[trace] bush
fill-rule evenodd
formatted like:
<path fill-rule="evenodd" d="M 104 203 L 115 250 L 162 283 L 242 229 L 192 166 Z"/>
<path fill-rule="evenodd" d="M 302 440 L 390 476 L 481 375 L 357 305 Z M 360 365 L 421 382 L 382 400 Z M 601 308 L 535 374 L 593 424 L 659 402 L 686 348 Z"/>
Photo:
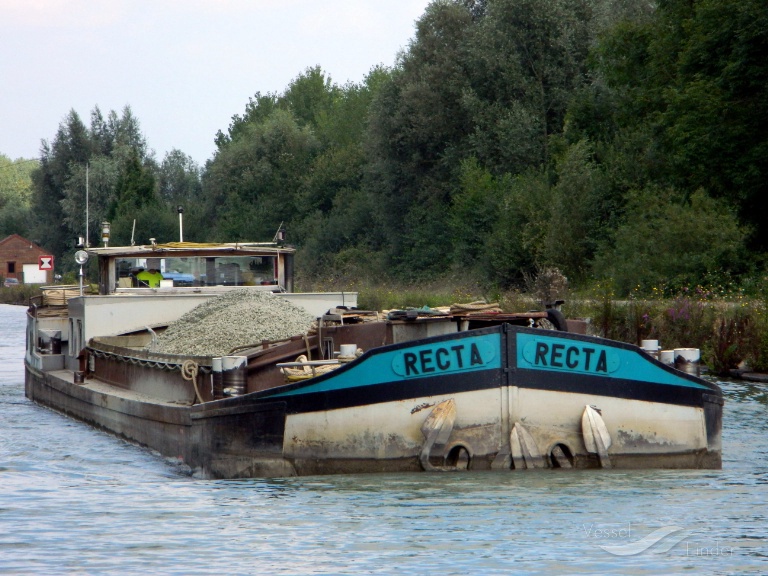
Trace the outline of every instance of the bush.
<path fill-rule="evenodd" d="M 740 227 L 737 219 L 724 203 L 711 198 L 701 191 L 694 193 L 688 201 L 672 190 L 648 189 L 629 195 L 626 219 L 616 232 L 614 242 L 602 250 L 594 262 L 597 274 L 614 280 L 619 294 L 627 294 L 634 286 L 638 286 L 647 293 L 652 287 L 670 284 L 680 290 L 705 278 L 727 275 L 728 271 L 741 267 L 741 253 L 744 243 L 745 232 Z"/>
<path fill-rule="evenodd" d="M 19 286 L 6 288 L 0 284 L 0 303 L 4 304 L 21 305 L 28 305 L 30 298 L 42 294 L 38 285 L 20 284 Z"/>
<path fill-rule="evenodd" d="M 744 360 L 750 356 L 754 347 L 756 332 L 756 323 L 753 309 L 740 307 L 736 308 L 725 308 L 718 316 L 715 322 L 710 343 L 703 356 L 706 363 L 716 375 L 728 375 L 730 371 L 738 368 Z"/>
<path fill-rule="evenodd" d="M 708 345 L 713 333 L 713 328 L 717 316 L 715 306 L 712 302 L 687 295 L 687 290 L 665 305 L 663 312 L 657 320 L 659 334 L 664 334 L 663 346 L 668 349 L 683 347 L 693 347 L 703 349 Z"/>
<path fill-rule="evenodd" d="M 745 355 L 747 363 L 750 369 L 759 372 L 768 372 L 768 314 L 765 301 L 761 301 L 759 305 L 754 307 L 752 314 L 752 319 L 751 328 L 749 332 L 749 338 L 746 345 L 748 349 Z"/>

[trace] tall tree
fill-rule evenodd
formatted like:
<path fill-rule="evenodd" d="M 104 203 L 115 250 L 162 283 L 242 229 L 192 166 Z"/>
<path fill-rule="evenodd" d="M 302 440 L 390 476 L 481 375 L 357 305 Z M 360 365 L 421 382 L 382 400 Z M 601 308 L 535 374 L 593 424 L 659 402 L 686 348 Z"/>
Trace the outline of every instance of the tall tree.
<path fill-rule="evenodd" d="M 763 56 L 768 45 L 768 6 L 759 0 L 741 2 L 730 0 L 663 0 L 652 15 L 619 22 L 604 34 L 594 52 L 594 82 L 591 90 L 572 107 L 570 118 L 575 138 L 586 133 L 593 142 L 607 141 L 601 153 L 624 191 L 650 186 L 673 187 L 690 198 L 700 188 L 715 198 L 724 198 L 751 228 L 751 247 L 760 250 L 768 249 L 768 227 L 760 216 L 768 207 L 766 181 L 768 142 L 768 64 Z"/>
<path fill-rule="evenodd" d="M 201 194 L 201 186 L 200 181 L 201 171 L 199 165 L 188 155 L 177 149 L 173 149 L 166 154 L 158 169 L 158 191 L 161 199 L 172 206 L 198 201 Z"/>
<path fill-rule="evenodd" d="M 141 130 L 139 120 L 134 116 L 130 106 L 125 106 L 120 116 L 113 110 L 108 114 L 107 127 L 112 139 L 114 143 L 114 150 L 111 155 L 117 155 L 119 160 L 124 161 L 128 161 L 134 150 L 142 163 L 149 158 L 146 140 Z"/>
<path fill-rule="evenodd" d="M 36 169 L 38 164 L 36 160 L 24 159 L 11 160 L 6 156 L 0 153 L 0 239 L 15 233 L 27 237 L 30 233 L 31 217 L 30 206 L 32 191 L 32 184 L 31 173 Z"/>
<path fill-rule="evenodd" d="M 768 226 L 763 216 L 768 210 L 768 54 L 768 5 L 762 0 L 704 0 L 694 4 L 692 9 L 679 2 L 664 2 L 661 9 L 666 21 L 674 21 L 682 32 L 675 71 L 676 78 L 668 90 L 668 105 L 662 116 L 662 125 L 666 128 L 664 143 L 669 152 L 675 181 L 686 190 L 706 189 L 713 197 L 726 199 L 737 208 L 742 219 L 753 227 L 752 247 L 763 250 L 768 249 Z"/>
<path fill-rule="evenodd" d="M 250 98 L 243 115 L 234 115 L 228 129 L 226 134 L 219 130 L 216 135 L 215 142 L 219 150 L 223 149 L 234 140 L 236 140 L 247 130 L 249 125 L 265 121 L 269 116 L 278 106 L 277 95 L 273 93 L 262 94 L 258 91 L 254 97 Z"/>
<path fill-rule="evenodd" d="M 71 179 L 75 166 L 84 166 L 90 158 L 92 149 L 88 131 L 77 113 L 73 109 L 61 123 L 55 137 L 51 143 L 43 140 L 39 169 L 32 173 L 33 185 L 32 207 L 34 215 L 33 236 L 59 257 L 72 248 L 74 239 L 70 230 L 61 225 L 65 218 L 62 202 L 65 197 L 65 190 Z"/>
<path fill-rule="evenodd" d="M 464 95 L 465 105 L 471 112 L 473 154 L 497 173 L 507 172 L 518 173 L 530 166 L 546 164 L 549 160 L 549 139 L 562 131 L 566 109 L 574 91 L 584 83 L 586 69 L 586 61 L 591 39 L 591 12 L 588 0 L 557 0 L 546 2 L 535 0 L 493 0 L 488 2 L 484 16 L 473 31 L 468 51 L 467 69 L 471 77 L 471 87 Z"/>
<path fill-rule="evenodd" d="M 416 36 L 402 56 L 390 80 L 382 84 L 372 105 L 366 147 L 370 163 L 365 186 L 376 198 L 385 234 L 385 248 L 395 269 L 410 277 L 448 266 L 450 252 L 446 207 L 456 186 L 454 177 L 459 173 L 466 135 L 471 129 L 470 117 L 463 104 L 463 95 L 468 86 L 463 41 L 474 23 L 467 7 L 455 2 L 434 2 L 416 23 Z"/>
<path fill-rule="evenodd" d="M 555 169 L 556 180 L 551 190 L 550 215 L 547 223 L 543 257 L 535 263 L 538 267 L 555 266 L 571 280 L 577 283 L 586 279 L 591 272 L 591 264 L 597 249 L 609 239 L 615 225 L 617 216 L 607 179 L 601 167 L 595 162 L 592 145 L 585 139 L 563 149 L 555 159 Z"/>
<path fill-rule="evenodd" d="M 148 243 L 149 238 L 155 238 L 160 242 L 176 239 L 175 211 L 163 203 L 158 194 L 153 162 L 146 160 L 142 164 L 138 149 L 129 146 L 127 159 L 120 167 L 115 188 L 115 199 L 110 209 L 109 218 L 112 223 L 112 237 L 115 244 L 126 245 L 132 240 L 142 243 Z"/>
<path fill-rule="evenodd" d="M 95 154 L 107 156 L 111 155 L 115 144 L 115 135 L 108 121 L 104 119 L 102 112 L 97 105 L 91 112 L 91 120 L 90 135 Z"/>
<path fill-rule="evenodd" d="M 381 245 L 380 208 L 363 186 L 367 162 L 363 141 L 371 102 L 382 84 L 389 80 L 390 73 L 386 68 L 374 67 L 361 84 L 348 83 L 333 90 L 334 96 L 330 108 L 316 118 L 314 130 L 318 137 L 319 151 L 302 181 L 297 206 L 297 217 L 291 223 L 291 239 L 303 245 L 299 258 L 302 269 L 306 275 L 327 274 L 330 269 L 339 274 L 354 274 L 366 267 L 374 274 L 378 272 L 371 253 L 374 246 Z M 363 260 L 356 257 L 362 253 L 367 255 Z"/>
<path fill-rule="evenodd" d="M 178 212 L 178 207 L 182 206 L 183 237 L 185 241 L 203 241 L 207 239 L 209 224 L 206 220 L 205 213 L 205 207 L 202 195 L 201 176 L 201 169 L 193 159 L 179 150 L 175 149 L 166 154 L 158 170 L 157 178 L 159 195 L 162 202 L 170 208 L 171 213 Z"/>
<path fill-rule="evenodd" d="M 323 71 L 317 66 L 306 70 L 290 83 L 288 87 L 278 100 L 279 106 L 283 109 L 291 111 L 298 125 L 316 128 L 323 118 L 329 114 L 336 98 L 339 93 L 339 89 Z"/>
<path fill-rule="evenodd" d="M 101 223 L 110 216 L 110 207 L 115 203 L 115 191 L 119 170 L 119 162 L 107 156 L 97 155 L 85 165 L 79 164 L 72 165 L 70 176 L 63 191 L 63 197 L 60 201 L 63 215 L 62 223 L 71 237 L 85 236 L 89 245 L 94 246 L 99 245 L 101 237 Z"/>
<path fill-rule="evenodd" d="M 307 172 L 318 147 L 317 141 L 310 129 L 300 127 L 291 113 L 277 109 L 262 122 L 250 124 L 238 130 L 237 137 L 222 146 L 207 166 L 203 184 L 211 220 L 215 225 L 215 236 L 221 240 L 247 240 L 271 238 L 281 222 L 289 221 L 298 213 L 297 199 L 303 177 Z"/>

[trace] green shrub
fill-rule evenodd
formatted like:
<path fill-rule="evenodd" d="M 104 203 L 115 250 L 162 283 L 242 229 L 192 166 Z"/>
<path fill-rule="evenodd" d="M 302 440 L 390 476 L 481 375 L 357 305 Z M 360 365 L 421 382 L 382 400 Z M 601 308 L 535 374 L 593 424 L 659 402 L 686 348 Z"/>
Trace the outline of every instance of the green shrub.
<path fill-rule="evenodd" d="M 764 300 L 755 310 L 753 314 L 753 320 L 750 332 L 749 349 L 746 355 L 746 360 L 750 369 L 759 372 L 768 372 L 768 314 Z"/>
<path fill-rule="evenodd" d="M 728 277 L 728 272 L 743 265 L 741 257 L 745 234 L 736 217 L 722 201 L 712 199 L 702 191 L 695 192 L 688 199 L 675 190 L 652 188 L 629 193 L 626 220 L 616 231 L 612 242 L 606 243 L 596 257 L 594 270 L 598 275 L 611 278 L 616 284 L 618 295 L 626 294 L 635 286 L 639 285 L 648 293 L 652 287 L 666 284 L 675 287 L 677 292 L 705 278 Z"/>
<path fill-rule="evenodd" d="M 6 288 L 0 285 L 0 303 L 4 304 L 23 305 L 28 305 L 30 298 L 42 294 L 38 285 L 21 284 L 18 286 Z"/>
<path fill-rule="evenodd" d="M 663 347 L 669 349 L 683 347 L 705 348 L 711 340 L 717 314 L 715 305 L 711 302 L 687 295 L 687 290 L 666 305 L 658 320 L 658 330 Z"/>
<path fill-rule="evenodd" d="M 754 348 L 756 321 L 754 308 L 738 307 L 721 307 L 714 324 L 709 344 L 703 352 L 704 361 L 716 375 L 728 375 L 730 371 L 739 367 L 744 360 L 748 358 Z"/>

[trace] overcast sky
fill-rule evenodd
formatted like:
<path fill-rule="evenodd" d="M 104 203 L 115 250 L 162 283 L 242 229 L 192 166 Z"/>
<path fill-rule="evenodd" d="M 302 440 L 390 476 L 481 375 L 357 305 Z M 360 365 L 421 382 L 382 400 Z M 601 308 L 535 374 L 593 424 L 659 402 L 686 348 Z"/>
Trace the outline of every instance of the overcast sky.
<path fill-rule="evenodd" d="M 13 159 L 39 157 L 41 139 L 52 141 L 62 120 L 73 108 L 89 126 L 91 110 L 97 105 L 104 114 L 130 106 L 158 160 L 175 147 L 202 164 L 213 155 L 216 131 L 226 131 L 232 116 L 243 113 L 249 98 L 257 92 L 283 92 L 291 80 L 308 68 L 319 64 L 335 83 L 361 82 L 372 67 L 380 63 L 390 67 L 414 35 L 414 24 L 431 0 L 0 0 L 0 153 Z"/>

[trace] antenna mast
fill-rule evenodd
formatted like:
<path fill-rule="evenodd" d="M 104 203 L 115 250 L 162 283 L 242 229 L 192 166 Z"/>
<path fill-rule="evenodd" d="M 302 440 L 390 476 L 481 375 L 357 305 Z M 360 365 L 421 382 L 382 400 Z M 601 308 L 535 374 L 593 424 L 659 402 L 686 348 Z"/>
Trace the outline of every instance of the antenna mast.
<path fill-rule="evenodd" d="M 85 247 L 88 248 L 89 246 L 89 164 L 87 161 L 86 166 L 86 226 Z"/>

